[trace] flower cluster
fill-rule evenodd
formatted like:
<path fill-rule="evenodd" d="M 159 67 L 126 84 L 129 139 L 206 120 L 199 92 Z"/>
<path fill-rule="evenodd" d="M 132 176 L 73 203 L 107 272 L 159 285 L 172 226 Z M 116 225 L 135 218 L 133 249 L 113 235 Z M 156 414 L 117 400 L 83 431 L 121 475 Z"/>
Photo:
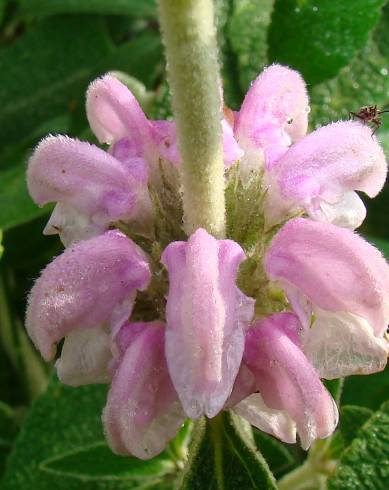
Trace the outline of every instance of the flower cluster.
<path fill-rule="evenodd" d="M 37 204 L 57 203 L 44 233 L 58 233 L 66 248 L 38 277 L 29 298 L 26 323 L 31 339 L 48 362 L 56 357 L 56 343 L 64 340 L 56 365 L 59 380 L 74 386 L 91 383 L 111 383 L 103 418 L 107 439 L 115 452 L 148 459 L 162 451 L 187 418 L 214 417 L 222 410 L 231 409 L 257 427 L 289 443 L 295 442 L 297 433 L 305 450 L 315 439 L 329 436 L 338 422 L 337 406 L 319 378 L 332 379 L 352 374 L 368 374 L 384 369 L 388 352 L 386 329 L 389 318 L 389 267 L 379 252 L 353 231 L 365 218 L 365 208 L 355 190 L 374 197 L 384 185 L 387 169 L 384 154 L 371 130 L 359 122 L 339 121 L 307 134 L 309 103 L 305 85 L 299 74 L 285 66 L 271 65 L 252 83 L 239 112 L 224 109 L 223 133 L 229 239 L 218 240 L 200 228 L 187 238 L 183 232 L 180 187 L 180 160 L 174 121 L 149 121 L 128 88 L 109 74 L 91 84 L 87 94 L 87 115 L 93 132 L 107 150 L 63 136 L 50 136 L 41 141 L 28 162 L 28 188 Z"/>

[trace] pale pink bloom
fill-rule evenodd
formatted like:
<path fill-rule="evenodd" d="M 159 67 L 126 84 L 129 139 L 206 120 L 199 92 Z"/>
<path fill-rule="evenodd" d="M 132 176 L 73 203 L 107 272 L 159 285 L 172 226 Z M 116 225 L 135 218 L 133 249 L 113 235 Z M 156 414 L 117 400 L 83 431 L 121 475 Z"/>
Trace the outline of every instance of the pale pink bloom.
<path fill-rule="evenodd" d="M 95 329 L 104 324 L 114 334 L 131 314 L 137 290 L 144 290 L 148 285 L 151 275 L 146 257 L 139 247 L 119 231 L 109 231 L 100 236 L 88 239 L 68 248 L 50 264 L 46 267 L 32 289 L 29 298 L 26 319 L 26 327 L 31 338 L 46 360 L 53 360 L 56 351 L 55 344 L 63 338 L 75 334 L 70 340 L 66 339 L 62 355 L 70 354 L 74 360 L 79 359 L 81 365 L 89 354 L 75 353 L 66 343 L 74 344 L 75 339 L 83 341 L 89 337 L 79 333 L 81 329 Z M 99 351 L 104 359 L 107 358 L 106 349 L 95 339 L 91 348 Z M 66 360 L 62 359 L 59 366 L 66 366 Z M 91 336 L 104 334 L 95 330 Z M 98 366 L 93 366 L 90 362 L 91 369 L 96 370 Z"/>
<path fill-rule="evenodd" d="M 160 121 L 148 120 L 136 100 L 127 87 L 111 75 L 106 75 L 92 83 L 88 89 L 86 106 L 89 123 L 100 142 L 112 144 L 122 140 L 127 141 L 131 149 L 130 156 L 140 156 L 149 162 L 151 172 L 157 167 L 158 154 L 175 165 L 180 164 L 180 157 L 177 145 L 176 127 L 174 121 Z M 232 130 L 226 121 L 222 121 L 225 165 L 228 166 L 241 157 L 243 153 L 234 139 Z"/>
<path fill-rule="evenodd" d="M 246 345 L 244 355 L 244 363 L 252 373 L 255 380 L 256 393 L 247 398 L 234 407 L 234 411 L 245 418 L 256 427 L 277 437 L 285 442 L 293 443 L 296 439 L 296 430 L 299 435 L 303 449 L 308 449 L 314 440 L 327 437 L 335 430 L 338 420 L 338 412 L 335 402 L 322 384 L 318 375 L 302 351 L 299 336 L 299 319 L 291 313 L 279 313 L 270 316 L 264 320 L 255 322 L 246 334 Z"/>
<path fill-rule="evenodd" d="M 340 226 L 353 229 L 359 226 L 365 218 L 366 212 L 363 202 L 354 191 L 361 191 L 374 198 L 383 187 L 388 169 L 384 153 L 370 129 L 359 122 L 341 121 L 320 128 L 293 145 L 277 161 L 265 175 L 266 189 L 265 216 L 268 227 L 286 219 L 286 217 L 304 211 L 314 220 L 331 222 Z"/>
<path fill-rule="evenodd" d="M 388 352 L 388 343 L 384 337 L 389 319 L 389 267 L 379 251 L 352 231 L 329 224 L 299 218 L 288 221 L 273 239 L 265 257 L 265 270 L 271 280 L 276 281 L 283 287 L 294 310 L 298 315 L 303 326 L 301 337 L 304 352 L 320 376 L 329 379 L 352 374 L 367 374 L 382 370 L 386 364 Z"/>
<path fill-rule="evenodd" d="M 107 404 L 103 413 L 103 421 L 107 438 L 112 449 L 118 454 L 131 454 L 142 459 L 149 459 L 163 451 L 167 444 L 177 433 L 185 420 L 185 416 L 169 375 L 165 358 L 164 347 L 165 328 L 163 322 L 126 324 L 118 334 L 119 360 L 108 395 Z"/>
<path fill-rule="evenodd" d="M 239 244 L 230 240 L 216 240 L 203 229 L 199 229 L 185 242 L 173 242 L 165 250 L 161 258 L 169 273 L 169 292 L 166 309 L 167 330 L 166 335 L 166 354 L 169 370 L 174 384 L 185 411 L 189 417 L 196 418 L 203 414 L 213 418 L 221 409 L 230 395 L 241 362 L 244 346 L 244 328 L 253 316 L 253 300 L 245 296 L 236 286 L 237 267 L 246 257 Z"/>
<path fill-rule="evenodd" d="M 235 137 L 239 145 L 244 151 L 244 155 L 240 163 L 241 173 L 245 181 L 249 176 L 250 172 L 259 170 L 264 167 L 266 152 L 268 156 L 267 160 L 274 160 L 286 151 L 288 146 L 293 142 L 297 141 L 303 137 L 307 130 L 308 123 L 309 101 L 305 84 L 300 74 L 292 69 L 277 64 L 273 64 L 265 69 L 250 86 L 239 112 L 236 117 L 234 128 Z"/>
<path fill-rule="evenodd" d="M 365 192 L 369 197 L 375 197 L 382 188 L 386 179 L 387 167 L 385 156 L 370 128 L 358 122 L 339 122 L 325 126 L 306 136 L 309 107 L 309 100 L 304 82 L 298 73 L 281 65 L 271 65 L 253 82 L 236 117 L 234 131 L 235 137 L 244 154 L 240 161 L 240 170 L 243 183 L 247 182 L 251 172 L 263 172 L 265 186 L 265 224 L 268 229 L 294 215 L 306 212 L 313 220 L 326 221 L 344 227 L 354 229 L 360 225 L 365 217 L 366 211 L 363 203 L 355 191 Z"/>
<path fill-rule="evenodd" d="M 103 233 L 111 223 L 118 220 L 131 221 L 137 220 L 144 221 L 150 219 L 152 213 L 150 200 L 147 189 L 147 166 L 141 158 L 133 157 L 122 161 L 102 150 L 93 145 L 63 136 L 49 136 L 40 142 L 29 160 L 27 174 L 27 181 L 30 194 L 39 207 L 51 202 L 58 202 L 44 231 L 45 234 L 59 234 L 65 245 Z"/>
<path fill-rule="evenodd" d="M 284 290 L 292 312 L 277 313 L 260 320 L 253 320 L 255 300 L 246 296 L 237 286 L 238 267 L 247 258 L 239 244 L 231 240 L 218 240 L 200 228 L 185 241 L 169 243 L 160 260 L 166 266 L 169 279 L 165 322 L 130 322 L 137 291 L 146 289 L 152 277 L 146 254 L 120 231 L 106 230 L 120 220 L 135 230 L 154 219 L 148 187 L 156 184 L 160 161 L 181 165 L 174 121 L 149 121 L 128 88 L 109 74 L 92 83 L 87 93 L 87 113 L 90 124 L 100 143 L 110 144 L 108 150 L 62 136 L 45 138 L 38 146 L 28 164 L 28 187 L 37 204 L 58 203 L 44 232 L 58 232 L 68 249 L 45 268 L 30 293 L 26 322 L 29 335 L 46 360 L 55 358 L 56 343 L 65 338 L 56 366 L 59 379 L 70 385 L 112 382 L 103 416 L 107 438 L 114 451 L 147 459 L 159 454 L 180 429 L 185 417 L 215 416 L 222 409 L 231 409 L 262 430 L 292 444 L 298 433 L 304 450 L 316 439 L 326 437 L 334 431 L 338 418 L 337 407 L 318 377 L 335 378 L 351 374 L 378 372 L 385 367 L 388 351 L 385 333 L 389 318 L 389 267 L 378 251 L 353 232 L 330 223 L 355 229 L 365 217 L 365 209 L 355 190 L 373 197 L 380 191 L 386 176 L 386 162 L 382 151 L 368 128 L 354 122 L 339 122 L 322 128 L 306 136 L 309 98 L 301 75 L 285 66 L 271 65 L 254 81 L 232 126 L 222 119 L 225 167 L 239 160 L 243 184 L 253 172 L 263 173 L 266 227 L 284 222 L 290 215 L 306 213 L 311 219 L 293 218 L 275 235 L 264 257 L 264 268 L 268 278 Z"/>
<path fill-rule="evenodd" d="M 109 74 L 97 79 L 91 83 L 87 91 L 86 106 L 87 115 L 90 126 L 100 143 L 114 144 L 123 139 L 126 139 L 131 148 L 130 156 L 136 156 L 141 157 L 150 163 L 156 164 L 156 150 L 154 145 L 152 123 L 148 120 L 136 99 L 128 88 L 115 77 Z"/>

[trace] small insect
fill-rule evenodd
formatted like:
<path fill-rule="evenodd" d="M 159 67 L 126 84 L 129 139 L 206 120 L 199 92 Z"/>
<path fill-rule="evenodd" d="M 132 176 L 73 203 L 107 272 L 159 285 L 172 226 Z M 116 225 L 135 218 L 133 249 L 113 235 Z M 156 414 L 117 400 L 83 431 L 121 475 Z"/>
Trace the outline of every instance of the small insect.
<path fill-rule="evenodd" d="M 373 106 L 364 106 L 360 108 L 358 112 L 349 112 L 349 117 L 357 118 L 362 121 L 365 125 L 371 124 L 374 128 L 372 135 L 378 130 L 382 123 L 380 116 L 381 114 L 389 112 L 389 110 L 381 110 L 377 108 L 377 104 Z"/>

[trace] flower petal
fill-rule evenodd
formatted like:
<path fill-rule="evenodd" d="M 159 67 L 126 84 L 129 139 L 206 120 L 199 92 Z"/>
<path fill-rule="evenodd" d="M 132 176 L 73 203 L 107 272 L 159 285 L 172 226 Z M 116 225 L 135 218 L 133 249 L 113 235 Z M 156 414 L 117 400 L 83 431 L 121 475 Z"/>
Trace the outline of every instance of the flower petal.
<path fill-rule="evenodd" d="M 132 156 L 144 156 L 148 146 L 153 144 L 150 124 L 136 99 L 127 87 L 114 77 L 110 75 L 107 75 L 94 81 L 88 88 L 86 106 L 89 123 L 96 136 L 101 143 L 113 143 L 123 138 L 128 138 L 132 146 Z"/>
<path fill-rule="evenodd" d="M 35 283 L 30 294 L 26 318 L 26 326 L 31 339 L 47 361 L 55 356 L 55 343 L 75 329 L 95 327 L 103 322 L 108 322 L 115 329 L 119 314 L 121 322 L 130 315 L 136 289 L 144 290 L 148 285 L 151 275 L 145 254 L 130 240 L 119 231 L 109 231 L 102 235 L 81 242 L 69 248 L 46 267 Z"/>
<path fill-rule="evenodd" d="M 178 148 L 177 142 L 176 125 L 174 121 L 152 121 L 154 139 L 159 152 L 163 158 L 177 166 L 181 164 L 181 159 Z M 225 119 L 222 122 L 224 157 L 224 164 L 226 169 L 243 156 L 243 151 L 238 145 L 234 137 L 232 128 Z"/>
<path fill-rule="evenodd" d="M 241 363 L 237 376 L 235 380 L 232 392 L 230 396 L 226 402 L 224 409 L 228 409 L 236 406 L 237 404 L 257 391 L 256 384 L 254 376 L 248 367 L 243 363 Z"/>
<path fill-rule="evenodd" d="M 226 169 L 229 167 L 235 162 L 242 158 L 244 154 L 243 150 L 239 146 L 234 137 L 233 130 L 229 123 L 224 119 L 221 122 L 223 134 L 224 165 Z"/>
<path fill-rule="evenodd" d="M 310 328 L 305 331 L 302 339 L 304 353 L 313 365 L 321 378 L 334 379 L 355 374 L 369 374 L 384 370 L 389 352 L 389 345 L 386 339 L 375 337 L 373 330 L 366 320 L 350 313 L 340 312 L 334 313 L 314 308 L 314 321 Z"/>
<path fill-rule="evenodd" d="M 167 309 L 166 356 L 172 379 L 185 411 L 189 417 L 196 418 L 205 413 L 209 417 L 215 416 L 221 409 L 231 393 L 234 381 L 239 369 L 244 347 L 244 337 L 243 324 L 250 321 L 253 313 L 253 300 L 244 296 L 235 284 L 238 266 L 246 256 L 238 244 L 229 240 L 216 240 L 203 229 L 199 229 L 185 242 L 174 242 L 167 247 L 161 257 L 169 272 L 169 294 L 167 300 Z"/>
<path fill-rule="evenodd" d="M 60 207 L 56 211 L 46 232 L 52 233 L 57 229 L 66 242 L 74 238 L 81 239 L 103 231 L 112 222 L 120 219 L 129 220 L 137 216 L 144 200 L 143 194 L 147 191 L 147 182 L 139 182 L 138 174 L 145 171 L 139 168 L 139 159 L 134 159 L 137 165 L 124 164 L 106 152 L 92 145 L 63 136 L 50 136 L 40 142 L 29 161 L 27 178 L 29 191 L 33 199 L 41 206 L 49 202 L 61 202 Z"/>
<path fill-rule="evenodd" d="M 162 120 L 158 121 L 152 121 L 153 134 L 154 140 L 160 154 L 165 160 L 169 161 L 176 166 L 180 165 L 181 161 L 180 153 L 179 153 L 177 141 L 176 125 L 174 121 Z"/>
<path fill-rule="evenodd" d="M 240 147 L 244 150 L 245 154 L 241 162 L 242 179 L 247 180 L 249 173 L 259 169 L 263 166 L 266 151 L 267 166 L 271 166 L 276 158 L 280 156 L 291 143 L 298 140 L 305 135 L 308 123 L 309 102 L 305 84 L 299 73 L 281 65 L 274 64 L 265 69 L 252 84 L 244 100 L 236 120 L 234 133 Z"/>
<path fill-rule="evenodd" d="M 59 234 L 62 243 L 67 247 L 76 242 L 90 238 L 101 234 L 105 231 L 104 226 L 95 223 L 87 216 L 79 212 L 72 206 L 63 202 L 59 202 L 55 206 L 53 211 L 43 231 L 43 235 L 54 235 Z"/>
<path fill-rule="evenodd" d="M 286 131 L 294 143 L 306 134 L 308 123 L 309 101 L 306 86 L 304 81 L 299 73 L 285 66 L 274 64 L 265 69 L 252 84 L 244 99 L 237 121 L 235 132 L 240 143 L 241 138 L 249 138 L 261 128 L 263 120 L 273 121 Z"/>
<path fill-rule="evenodd" d="M 272 435 L 284 442 L 289 443 L 296 443 L 296 424 L 286 411 L 274 409 L 267 407 L 262 397 L 259 393 L 256 393 L 251 395 L 232 408 L 237 414 L 247 420 L 252 425 L 263 431 Z"/>
<path fill-rule="evenodd" d="M 267 183 L 268 187 L 265 211 L 267 225 L 271 226 L 285 218 L 287 214 L 303 209 L 314 219 L 325 219 L 328 212 L 320 214 L 315 211 L 323 206 L 334 206 L 334 222 L 338 215 L 336 207 L 343 201 L 345 194 L 356 190 L 364 192 L 371 197 L 376 196 L 382 188 L 386 179 L 387 167 L 384 152 L 372 135 L 370 128 L 357 122 L 345 121 L 340 121 L 318 129 L 295 144 L 279 159 L 267 176 Z"/>
<path fill-rule="evenodd" d="M 88 329 L 77 329 L 68 334 L 63 345 L 60 358 L 56 362 L 57 375 L 62 383 L 73 386 L 79 386 L 88 384 L 103 383 L 108 383 L 111 378 L 108 369 L 109 364 L 112 358 L 110 347 L 110 339 L 109 335 L 101 325 L 96 327 Z"/>
<path fill-rule="evenodd" d="M 297 317 L 289 313 L 279 313 L 271 316 L 262 321 L 256 322 L 247 334 L 244 360 L 254 375 L 261 395 L 266 406 L 273 409 L 285 411 L 295 422 L 302 446 L 306 450 L 316 438 L 326 438 L 334 431 L 338 421 L 338 411 L 335 403 L 323 385 L 314 369 L 305 356 L 297 343 L 299 324 Z"/>
<path fill-rule="evenodd" d="M 167 367 L 164 352 L 164 325 L 160 322 L 154 322 L 149 324 L 132 324 L 142 326 L 131 338 L 112 382 L 103 416 L 106 434 L 110 445 L 114 452 L 121 454 L 131 454 L 142 459 L 149 459 L 162 452 L 167 444 L 176 434 L 184 422 L 185 417 L 170 378 Z"/>
<path fill-rule="evenodd" d="M 307 210 L 310 217 L 315 220 L 328 222 L 345 228 L 354 229 L 358 228 L 363 222 L 366 216 L 366 209 L 363 202 L 356 192 L 349 191 L 344 194 L 341 200 L 333 204 L 325 201 L 321 201 L 317 203 L 318 207 L 310 206 Z"/>
<path fill-rule="evenodd" d="M 375 335 L 380 338 L 385 331 L 389 320 L 389 267 L 379 251 L 352 231 L 326 223 L 321 223 L 297 217 L 285 224 L 273 239 L 265 257 L 265 269 L 270 279 L 281 283 L 288 292 L 294 289 L 309 300 L 312 305 L 328 311 L 352 313 L 365 319 L 373 329 Z M 288 294 L 290 300 L 294 305 L 293 295 Z M 298 310 L 302 311 L 306 308 L 299 306 Z M 302 323 L 309 324 L 309 318 L 306 323 L 302 317 Z"/>

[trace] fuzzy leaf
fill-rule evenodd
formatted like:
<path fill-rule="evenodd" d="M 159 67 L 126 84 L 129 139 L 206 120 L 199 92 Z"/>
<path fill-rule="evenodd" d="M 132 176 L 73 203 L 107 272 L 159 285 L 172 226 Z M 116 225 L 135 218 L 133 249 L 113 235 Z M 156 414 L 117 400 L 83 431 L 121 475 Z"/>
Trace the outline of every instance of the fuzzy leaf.
<path fill-rule="evenodd" d="M 384 371 L 367 376 L 350 376 L 346 378 L 342 398 L 343 405 L 357 405 L 366 407 L 375 410 L 377 410 L 382 403 L 388 399 L 389 387 L 389 364 Z"/>
<path fill-rule="evenodd" d="M 345 447 L 349 446 L 357 435 L 359 430 L 367 421 L 373 414 L 373 411 L 365 407 L 353 406 L 346 405 L 341 408 L 341 413 L 340 420 L 339 429 L 342 435 Z"/>
<path fill-rule="evenodd" d="M 311 107 L 310 122 L 312 127 L 325 124 L 338 119 L 348 119 L 350 111 L 356 112 L 362 106 L 377 104 L 380 107 L 384 107 L 389 101 L 389 61 L 379 53 L 377 46 L 370 41 L 354 60 L 339 72 L 338 76 L 332 80 L 316 85 L 310 89 Z M 376 134 L 380 137 L 381 131 Z"/>
<path fill-rule="evenodd" d="M 328 482 L 328 490 L 387 490 L 389 482 L 389 402 L 385 402 L 381 407 L 368 421 L 362 428 L 347 450 L 343 454 L 335 472 Z"/>
<path fill-rule="evenodd" d="M 348 64 L 359 50 L 366 44 L 369 33 L 379 20 L 380 10 L 385 0 L 345 0 L 341 2 L 330 0 L 276 0 L 269 35 L 269 60 L 287 64 L 300 71 L 308 84 L 315 84 L 335 76 L 342 67 Z"/>
<path fill-rule="evenodd" d="M 250 437 L 240 425 L 241 421 L 233 414 L 224 412 L 210 422 L 200 418 L 194 429 L 194 437 L 190 450 L 189 459 L 185 469 L 181 483 L 178 488 L 182 490 L 235 490 L 239 489 L 252 490 L 276 490 L 276 486 L 274 478 L 263 456 L 256 450 Z"/>
<path fill-rule="evenodd" d="M 231 47 L 237 58 L 240 82 L 244 94 L 249 87 L 249 85 L 263 69 L 267 63 L 267 32 L 270 21 L 274 0 L 235 0 L 233 3 L 233 8 L 228 27 L 228 37 L 230 41 Z"/>
<path fill-rule="evenodd" d="M 48 212 L 50 208 L 39 208 L 31 199 L 27 191 L 25 174 L 26 168 L 24 164 L 20 164 L 5 171 L 0 171 L 0 227 L 6 230 L 14 226 L 22 224 Z"/>
<path fill-rule="evenodd" d="M 2 130 L 0 136 L 0 147 L 20 140 L 46 119 L 67 111 L 77 103 L 79 97 L 90 80 L 93 70 L 103 57 L 112 51 L 99 19 L 86 17 L 82 18 L 73 17 L 52 19 L 48 22 L 42 22 L 22 36 L 12 46 L 3 48 L 0 52 L 0 71 L 2 75 L 2 82 L 0 86 L 0 126 Z"/>
<path fill-rule="evenodd" d="M 145 463 L 133 458 L 124 458 L 111 454 L 104 442 L 101 420 L 101 413 L 106 397 L 106 386 L 97 385 L 75 388 L 67 387 L 54 380 L 45 394 L 39 397 L 26 417 L 23 429 L 16 441 L 13 451 L 10 456 L 3 484 L 2 490 L 53 490 L 112 490 L 129 490 L 141 487 L 156 490 L 166 490 L 172 487 L 163 478 L 166 473 L 170 482 L 172 466 L 165 455 L 155 460 Z"/>
<path fill-rule="evenodd" d="M 243 93 L 240 86 L 238 69 L 236 56 L 231 47 L 228 36 L 228 31 L 231 15 L 233 10 L 234 0 L 215 0 L 215 12 L 217 31 L 217 41 L 220 55 L 221 69 L 221 73 L 223 84 L 223 95 L 224 103 L 229 107 L 238 110 L 243 99 Z"/>
<path fill-rule="evenodd" d="M 295 464 L 295 461 L 291 451 L 288 447 L 273 437 L 263 432 L 253 428 L 253 434 L 256 445 L 264 457 L 271 470 L 277 477 Z"/>
<path fill-rule="evenodd" d="M 158 480 L 158 477 L 163 476 L 174 471 L 174 463 L 164 454 L 161 455 L 149 461 L 143 461 L 136 458 L 114 455 L 107 445 L 105 441 L 101 441 L 86 447 L 79 447 L 73 450 L 46 460 L 41 463 L 40 470 L 59 476 L 70 477 L 86 481 L 96 480 L 115 481 L 127 480 L 128 482 L 136 484 L 141 479 L 149 478 L 152 480 Z"/>

